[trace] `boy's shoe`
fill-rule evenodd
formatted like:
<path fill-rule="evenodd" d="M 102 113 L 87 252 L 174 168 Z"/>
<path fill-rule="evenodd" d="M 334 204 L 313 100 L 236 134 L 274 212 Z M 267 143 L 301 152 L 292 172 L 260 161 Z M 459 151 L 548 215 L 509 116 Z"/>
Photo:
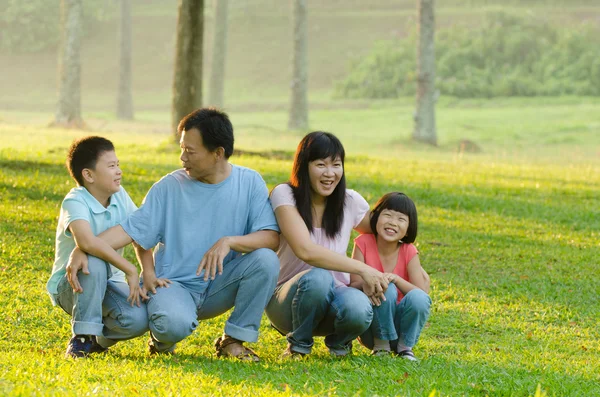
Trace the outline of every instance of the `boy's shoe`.
<path fill-rule="evenodd" d="M 100 353 L 105 352 L 109 349 L 103 347 L 97 343 L 95 336 L 91 335 L 76 335 L 70 339 L 67 348 L 65 355 L 66 358 L 83 358 L 93 353 Z"/>
<path fill-rule="evenodd" d="M 148 346 L 149 354 L 152 355 L 171 355 L 175 354 L 175 348 L 176 344 L 174 344 L 167 349 L 163 350 L 158 350 L 158 349 L 157 345 L 161 342 L 159 342 L 155 339 L 154 338 L 150 332 L 150 338 L 148 341 Z"/>
<path fill-rule="evenodd" d="M 397 353 L 397 356 L 408 360 L 411 361 L 418 361 L 418 360 L 411 349 L 406 349 L 408 350 L 404 350 Z"/>

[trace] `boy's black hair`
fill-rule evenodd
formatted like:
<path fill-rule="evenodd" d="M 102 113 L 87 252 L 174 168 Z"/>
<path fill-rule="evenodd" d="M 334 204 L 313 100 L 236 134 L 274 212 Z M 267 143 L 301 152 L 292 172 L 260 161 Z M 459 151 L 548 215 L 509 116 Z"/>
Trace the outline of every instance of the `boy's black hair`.
<path fill-rule="evenodd" d="M 95 169 L 99 157 L 106 152 L 115 150 L 113 143 L 105 138 L 97 136 L 89 136 L 74 141 L 69 148 L 66 161 L 67 168 L 70 174 L 79 186 L 84 186 L 84 179 L 81 172 L 85 169 Z"/>
<path fill-rule="evenodd" d="M 397 192 L 392 192 L 385 195 L 379 199 L 371 213 L 370 224 L 372 230 L 375 236 L 377 236 L 376 225 L 382 211 L 386 209 L 396 211 L 401 213 L 407 215 L 409 219 L 409 223 L 406 234 L 400 241 L 404 243 L 412 243 L 416 240 L 418 228 L 418 220 L 416 207 L 413 201 L 403 193 Z"/>
<path fill-rule="evenodd" d="M 315 131 L 306 135 L 299 144 L 296 151 L 289 184 L 292 189 L 297 208 L 309 231 L 313 232 L 312 217 L 311 188 L 308 166 L 311 161 L 330 158 L 334 159 L 339 158 L 344 166 L 345 151 L 342 144 L 336 136 L 328 132 Z M 332 193 L 327 199 L 321 226 L 327 236 L 333 239 L 339 232 L 343 222 L 346 191 L 345 171 L 338 184 Z"/>
<path fill-rule="evenodd" d="M 224 147 L 224 155 L 227 160 L 232 155 L 234 148 L 234 140 L 233 127 L 227 114 L 215 108 L 200 108 L 190 113 L 181 120 L 177 128 L 179 135 L 184 131 L 188 131 L 195 128 L 200 132 L 203 144 L 209 151 L 213 152 L 220 147 Z"/>

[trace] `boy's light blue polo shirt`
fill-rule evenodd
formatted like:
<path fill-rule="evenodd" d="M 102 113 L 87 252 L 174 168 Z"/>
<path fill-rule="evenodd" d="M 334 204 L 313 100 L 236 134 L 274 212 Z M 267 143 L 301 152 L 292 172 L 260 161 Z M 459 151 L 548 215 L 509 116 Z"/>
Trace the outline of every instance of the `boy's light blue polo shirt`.
<path fill-rule="evenodd" d="M 55 247 L 55 260 L 52 271 L 52 275 L 47 283 L 47 289 L 51 296 L 57 293 L 57 286 L 66 272 L 65 269 L 70 255 L 76 245 L 68 226 L 75 220 L 85 220 L 90 224 L 93 234 L 97 235 L 111 227 L 118 224 L 137 208 L 123 187 L 116 193 L 111 196 L 107 209 L 93 197 L 86 188 L 80 186 L 71 190 L 65 197 L 61 205 L 60 214 L 56 232 Z M 127 282 L 123 272 L 111 265 L 112 275 L 111 280 Z M 123 254 L 121 248 L 118 254 Z"/>
<path fill-rule="evenodd" d="M 189 290 L 203 294 L 208 284 L 203 279 L 203 275 L 196 276 L 196 271 L 206 251 L 221 238 L 227 236 L 241 236 L 262 230 L 271 230 L 280 232 L 268 196 L 268 189 L 263 179 L 256 171 L 233 164 L 231 174 L 219 184 L 206 184 L 189 177 L 183 168 L 170 173 L 152 186 L 139 209 L 120 224 L 127 234 L 137 243 L 147 250 L 159 244 L 154 253 L 156 275 L 181 283 Z M 225 259 L 224 265 L 241 254 L 231 251 Z"/>

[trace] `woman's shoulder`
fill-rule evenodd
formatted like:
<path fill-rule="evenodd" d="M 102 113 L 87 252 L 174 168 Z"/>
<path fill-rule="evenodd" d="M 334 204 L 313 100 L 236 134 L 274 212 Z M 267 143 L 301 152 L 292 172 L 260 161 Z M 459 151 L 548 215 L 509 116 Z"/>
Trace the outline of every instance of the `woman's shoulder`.
<path fill-rule="evenodd" d="M 273 208 L 274 209 L 282 205 L 295 205 L 295 200 L 293 194 L 292 188 L 287 183 L 283 183 L 278 185 L 271 191 L 270 198 Z"/>

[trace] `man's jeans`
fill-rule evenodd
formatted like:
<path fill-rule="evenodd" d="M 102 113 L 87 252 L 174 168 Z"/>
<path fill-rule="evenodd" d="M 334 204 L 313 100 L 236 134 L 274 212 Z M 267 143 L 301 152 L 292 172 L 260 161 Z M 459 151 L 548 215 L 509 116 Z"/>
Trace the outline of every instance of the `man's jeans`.
<path fill-rule="evenodd" d="M 374 314 L 371 326 L 365 333 L 360 336 L 360 342 L 369 349 L 372 349 L 374 345 L 374 337 L 384 340 L 389 340 L 393 350 L 395 350 L 397 344 L 400 343 L 408 347 L 413 347 L 417 342 L 424 326 L 429 316 L 431 301 L 430 297 L 423 291 L 419 289 L 414 289 L 408 292 L 398 304 L 397 302 L 398 292 L 396 286 L 392 283 L 390 283 L 385 293 L 386 301 L 382 301 L 380 307 L 373 306 Z"/>
<path fill-rule="evenodd" d="M 213 318 L 234 307 L 225 327 L 225 333 L 236 339 L 249 342 L 258 341 L 258 331 L 264 309 L 274 290 L 279 272 L 279 261 L 277 255 L 271 250 L 263 248 L 241 256 L 224 265 L 222 274 L 214 277 L 203 294 L 192 292 L 179 283 L 174 282 L 167 288 L 157 288 L 157 293 L 152 295 L 147 303 L 149 316 L 149 326 L 158 351 L 166 351 L 172 349 L 175 344 L 190 335 L 198 325 L 198 320 Z"/>
<path fill-rule="evenodd" d="M 104 261 L 88 254 L 88 261 L 89 275 L 78 272 L 78 279 L 83 289 L 83 293 L 74 293 L 65 275 L 59 284 L 57 294 L 53 295 L 55 302 L 71 317 L 73 335 L 95 335 L 99 344 L 107 348 L 119 341 L 133 338 L 141 335 L 148 331 L 148 316 L 145 303 L 141 303 L 141 307 L 131 305 L 127 300 L 129 293 L 129 287 L 127 283 L 110 280 L 112 273 L 108 264 Z"/>
<path fill-rule="evenodd" d="M 359 290 L 348 287 L 335 287 L 333 276 L 330 271 L 319 268 L 314 268 L 298 274 L 277 288 L 266 309 L 267 314 L 273 326 L 283 334 L 287 334 L 287 339 L 293 351 L 306 354 L 310 353 L 314 342 L 312 336 L 326 336 L 325 344 L 333 354 L 342 355 L 347 353 L 352 340 L 366 331 L 371 323 L 373 312 L 368 298 Z"/>

